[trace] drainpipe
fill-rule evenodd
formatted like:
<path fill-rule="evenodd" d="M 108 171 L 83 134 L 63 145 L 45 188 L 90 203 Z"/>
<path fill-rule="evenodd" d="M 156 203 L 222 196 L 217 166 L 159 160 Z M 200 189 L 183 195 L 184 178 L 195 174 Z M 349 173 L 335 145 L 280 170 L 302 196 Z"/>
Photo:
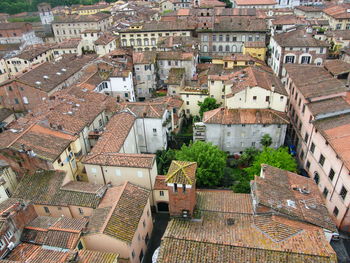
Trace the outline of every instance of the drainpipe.
<path fill-rule="evenodd" d="M 104 183 L 106 185 L 105 175 L 103 169 L 101 165 L 100 167 L 101 171 Z"/>
<path fill-rule="evenodd" d="M 145 140 L 146 152 L 148 152 L 147 144 L 147 140 L 145 132 L 145 125 L 144 120 L 145 116 L 143 116 L 143 131 Z"/>
<path fill-rule="evenodd" d="M 344 164 L 344 162 L 342 162 L 342 165 L 340 171 L 339 171 L 337 179 L 332 191 L 331 195 L 329 200 L 331 201 L 334 193 L 335 191 L 335 189 L 337 185 L 338 181 L 340 177 L 340 175 L 342 171 Z"/>

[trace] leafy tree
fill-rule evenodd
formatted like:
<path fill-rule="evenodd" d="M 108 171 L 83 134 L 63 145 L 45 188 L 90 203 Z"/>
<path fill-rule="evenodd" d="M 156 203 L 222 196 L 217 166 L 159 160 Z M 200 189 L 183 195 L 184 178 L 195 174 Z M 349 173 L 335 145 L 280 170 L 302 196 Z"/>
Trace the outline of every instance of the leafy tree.
<path fill-rule="evenodd" d="M 254 159 L 260 152 L 257 148 L 253 147 L 248 147 L 250 148 L 246 148 L 241 156 L 240 155 L 239 161 L 239 165 L 245 167 L 250 166 L 252 163 Z"/>
<path fill-rule="evenodd" d="M 284 147 L 278 148 L 279 149 L 274 149 L 269 147 L 265 147 L 263 151 L 255 157 L 251 167 L 249 167 L 244 169 L 253 180 L 254 175 L 258 175 L 260 174 L 261 164 L 267 164 L 275 167 L 293 172 L 296 172 L 297 168 L 297 164 L 294 158 L 288 153 L 288 149 Z"/>
<path fill-rule="evenodd" d="M 160 175 L 164 175 L 167 174 L 169 167 L 173 159 L 174 161 L 175 159 L 175 150 L 171 149 L 167 150 L 160 150 L 156 152 L 156 158 L 158 174 Z"/>
<path fill-rule="evenodd" d="M 217 108 L 221 105 L 216 103 L 216 99 L 214 98 L 206 97 L 203 102 L 198 101 L 198 106 L 200 106 L 199 114 L 202 119 L 204 112 L 216 109 Z"/>
<path fill-rule="evenodd" d="M 272 143 L 272 139 L 270 135 L 268 134 L 264 134 L 266 135 L 263 135 L 260 141 L 261 144 L 265 147 L 269 147 Z"/>
<path fill-rule="evenodd" d="M 250 193 L 250 182 L 252 178 L 243 170 L 239 169 L 235 168 L 237 169 L 233 169 L 233 173 L 234 183 L 231 188 L 236 193 Z"/>
<path fill-rule="evenodd" d="M 222 181 L 224 173 L 224 168 L 226 165 L 226 161 L 227 157 L 225 152 L 221 151 L 218 147 L 208 143 L 200 141 L 196 141 L 188 146 L 184 145 L 182 147 L 180 150 L 176 151 L 176 159 L 182 161 L 190 161 L 197 162 L 197 170 L 196 177 L 198 186 L 218 186 Z"/>
<path fill-rule="evenodd" d="M 233 5 L 231 1 L 229 0 L 218 0 L 225 3 L 227 5 L 224 7 L 228 8 L 232 8 Z"/>

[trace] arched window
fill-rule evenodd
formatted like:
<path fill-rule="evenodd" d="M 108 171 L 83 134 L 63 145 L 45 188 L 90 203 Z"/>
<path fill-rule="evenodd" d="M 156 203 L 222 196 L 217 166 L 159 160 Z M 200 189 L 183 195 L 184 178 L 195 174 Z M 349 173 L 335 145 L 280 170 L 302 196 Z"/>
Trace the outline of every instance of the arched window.
<path fill-rule="evenodd" d="M 219 44 L 218 51 L 221 52 L 223 51 L 223 47 L 220 45 Z"/>
<path fill-rule="evenodd" d="M 216 52 L 216 46 L 214 44 L 212 50 L 213 48 L 213 52 Z"/>
<path fill-rule="evenodd" d="M 237 52 L 237 46 L 233 45 L 232 47 L 232 51 L 233 53 Z"/>
<path fill-rule="evenodd" d="M 230 48 L 229 45 L 226 45 L 225 48 L 225 52 L 230 52 Z"/>
<path fill-rule="evenodd" d="M 208 52 L 208 47 L 209 46 L 205 45 L 203 47 L 203 52 Z"/>

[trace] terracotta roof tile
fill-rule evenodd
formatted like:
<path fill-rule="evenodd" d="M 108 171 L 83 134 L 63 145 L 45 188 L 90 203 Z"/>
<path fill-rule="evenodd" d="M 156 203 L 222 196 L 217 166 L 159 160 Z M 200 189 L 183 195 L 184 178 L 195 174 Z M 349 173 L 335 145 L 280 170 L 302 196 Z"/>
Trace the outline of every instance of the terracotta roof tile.
<path fill-rule="evenodd" d="M 266 165 L 262 165 L 263 176 L 256 176 L 252 184 L 252 189 L 253 197 L 256 201 L 258 205 L 269 208 L 273 210 L 291 217 L 296 220 L 309 223 L 332 231 L 336 231 L 336 227 L 328 212 L 323 199 L 316 184 L 312 179 L 274 167 Z"/>
<path fill-rule="evenodd" d="M 118 255 L 119 254 L 112 253 L 95 251 L 87 250 L 83 249 L 85 250 L 79 250 L 78 255 L 78 263 L 117 263 Z"/>
<path fill-rule="evenodd" d="M 168 183 L 172 183 L 185 184 L 194 185 L 196 180 L 196 175 L 197 163 L 193 162 L 177 161 L 173 160 L 169 168 L 168 173 L 166 176 L 166 178 L 165 182 Z"/>
<path fill-rule="evenodd" d="M 157 175 L 156 178 L 155 183 L 153 189 L 156 190 L 167 190 L 167 187 L 165 182 L 166 178 L 166 176 L 162 175 Z"/>
<path fill-rule="evenodd" d="M 114 207 L 106 225 L 103 231 L 103 233 L 127 243 L 130 244 L 134 236 L 146 205 L 148 203 L 150 191 L 146 189 L 130 183 L 126 182 L 122 193 L 115 207 Z"/>
<path fill-rule="evenodd" d="M 274 0 L 235 0 L 235 1 L 238 6 L 253 5 L 275 5 L 278 3 Z"/>
<path fill-rule="evenodd" d="M 343 75 L 341 74 L 349 73 L 350 71 L 350 63 L 340 60 L 328 60 L 324 62 L 324 67 L 334 76 Z"/>
<path fill-rule="evenodd" d="M 273 37 L 274 39 L 280 46 L 285 47 L 329 47 L 329 44 L 325 41 L 319 40 L 314 38 L 312 34 L 308 33 L 306 33 L 306 31 L 303 27 L 302 29 L 298 29 L 287 32 L 281 33 L 274 36 Z"/>
<path fill-rule="evenodd" d="M 204 113 L 203 120 L 204 123 L 213 124 L 221 124 L 225 125 L 234 124 L 288 124 L 289 122 L 287 115 L 285 113 L 269 109 L 235 109 L 217 108 L 219 109 L 212 110 Z"/>

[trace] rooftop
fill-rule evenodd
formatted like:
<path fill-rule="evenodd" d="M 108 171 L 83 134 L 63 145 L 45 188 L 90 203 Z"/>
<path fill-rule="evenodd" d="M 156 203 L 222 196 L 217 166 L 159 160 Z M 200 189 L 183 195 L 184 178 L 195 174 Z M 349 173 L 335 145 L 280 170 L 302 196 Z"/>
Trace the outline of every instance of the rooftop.
<path fill-rule="evenodd" d="M 96 187 L 96 192 L 86 192 L 85 190 L 71 189 L 68 184 L 67 190 L 62 184 L 65 176 L 65 172 L 55 171 L 41 171 L 41 170 L 31 174 L 26 174 L 19 184 L 13 196 L 20 199 L 29 200 L 36 204 L 46 205 L 67 206 L 71 205 L 76 206 L 96 208 L 103 196 L 106 190 L 105 186 Z M 84 182 L 81 186 L 85 189 Z"/>
<path fill-rule="evenodd" d="M 221 20 L 215 23 L 214 24 L 214 29 L 211 31 L 218 32 L 267 32 L 268 29 L 267 26 L 265 19 L 246 17 L 247 16 L 242 16 L 238 17 L 234 16 L 232 17 L 223 17 L 219 19 Z"/>
<path fill-rule="evenodd" d="M 260 5 L 275 5 L 278 3 L 274 0 L 235 0 L 236 5 L 238 6 L 255 5 L 253 6 Z"/>
<path fill-rule="evenodd" d="M 196 180 L 196 175 L 197 163 L 193 162 L 177 161 L 173 160 L 169 168 L 168 173 L 166 176 L 166 178 L 165 182 L 168 183 L 186 184 L 190 185 L 194 185 Z"/>
<path fill-rule="evenodd" d="M 341 74 L 349 73 L 350 71 L 350 63 L 348 63 L 342 60 L 326 60 L 324 64 L 325 69 L 326 69 L 334 76 L 343 75 Z"/>
<path fill-rule="evenodd" d="M 315 39 L 311 33 L 307 33 L 305 29 L 301 28 L 302 29 L 297 29 L 282 33 L 273 36 L 274 40 L 282 47 L 329 47 L 329 44 L 325 41 Z"/>
<path fill-rule="evenodd" d="M 91 15 L 83 15 L 73 14 L 61 16 L 55 16 L 55 20 L 54 20 L 53 24 L 58 23 L 73 23 L 92 22 L 98 22 L 102 20 L 108 19 L 111 15 L 110 14 L 102 13 L 101 13 L 102 12 Z"/>
<path fill-rule="evenodd" d="M 255 176 L 255 178 L 252 182 L 252 195 L 258 206 L 267 207 L 274 211 L 290 217 L 301 222 L 305 222 L 319 227 L 333 231 L 337 231 L 334 223 L 328 212 L 323 198 L 315 182 L 311 179 L 291 172 L 267 165 L 262 164 L 262 169 L 261 176 Z M 262 210 L 264 214 L 267 210 Z"/>
<path fill-rule="evenodd" d="M 235 109 L 220 108 L 205 112 L 203 118 L 203 122 L 209 124 L 220 124 L 224 125 L 239 124 L 288 124 L 289 120 L 286 113 L 273 110 L 269 109 Z"/>
<path fill-rule="evenodd" d="M 331 5 L 331 6 L 324 9 L 323 12 L 324 13 L 336 19 L 348 19 L 350 18 L 350 14 L 348 11 L 350 7 L 350 4 L 346 3 L 347 4 L 340 4 L 336 3 L 335 5 Z"/>
<path fill-rule="evenodd" d="M 346 92 L 347 90 L 343 82 L 333 77 L 327 70 L 322 67 L 317 66 L 313 65 L 304 65 L 286 64 L 285 68 L 289 76 L 299 91 L 301 92 L 305 99 L 313 98 Z"/>

